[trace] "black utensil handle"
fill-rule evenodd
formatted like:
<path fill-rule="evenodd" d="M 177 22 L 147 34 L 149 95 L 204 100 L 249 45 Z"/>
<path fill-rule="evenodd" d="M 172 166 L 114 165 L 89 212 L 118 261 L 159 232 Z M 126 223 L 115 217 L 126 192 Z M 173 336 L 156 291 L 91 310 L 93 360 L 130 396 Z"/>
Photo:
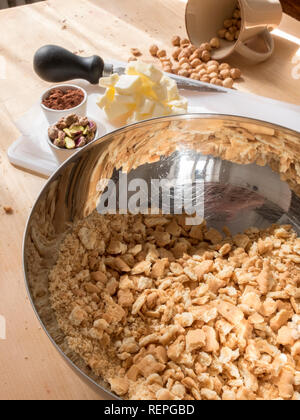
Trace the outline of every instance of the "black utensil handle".
<path fill-rule="evenodd" d="M 58 83 L 68 81 L 74 79 L 83 79 L 88 81 L 92 84 L 97 84 L 102 76 L 104 68 L 104 62 L 102 58 L 98 56 L 87 57 L 87 58 L 80 57 L 61 47 L 53 45 L 47 45 L 40 48 L 36 53 L 34 57 L 34 69 L 38 76 L 47 82 Z"/>

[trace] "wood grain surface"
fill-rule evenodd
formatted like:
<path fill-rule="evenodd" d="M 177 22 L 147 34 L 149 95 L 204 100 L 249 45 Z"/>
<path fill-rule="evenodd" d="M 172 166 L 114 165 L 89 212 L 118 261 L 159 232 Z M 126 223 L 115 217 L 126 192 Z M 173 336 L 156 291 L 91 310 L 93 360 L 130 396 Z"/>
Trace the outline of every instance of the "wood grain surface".
<path fill-rule="evenodd" d="M 280 0 L 283 8 L 284 12 L 298 20 L 300 20 L 300 0 Z"/>
<path fill-rule="evenodd" d="M 7 325 L 7 340 L 0 340 L 0 399 L 81 399 L 88 400 L 105 398 L 88 387 L 64 362 L 40 327 L 26 295 L 22 269 L 22 237 L 29 212 L 41 188 L 46 180 L 31 173 L 23 171 L 10 165 L 6 155 L 7 148 L 19 135 L 12 122 L 33 105 L 48 85 L 36 77 L 32 68 L 33 53 L 41 46 L 48 43 L 58 44 L 88 56 L 97 53 L 103 55 L 105 59 L 113 58 L 126 61 L 130 54 L 130 47 L 139 47 L 144 53 L 144 58 L 149 60 L 148 47 L 153 43 L 169 48 L 172 35 L 177 34 L 185 36 L 184 15 L 185 2 L 181 0 L 52 0 L 32 5 L 0 11 L 0 157 L 0 316 L 5 317 Z M 300 59 L 300 23 L 284 15 L 280 30 L 275 34 L 276 52 L 268 62 L 253 67 L 234 56 L 228 62 L 240 66 L 245 77 L 238 85 L 238 89 L 300 105 L 300 81 L 296 65 Z M 13 214 L 7 215 L 2 206 L 12 206 Z"/>

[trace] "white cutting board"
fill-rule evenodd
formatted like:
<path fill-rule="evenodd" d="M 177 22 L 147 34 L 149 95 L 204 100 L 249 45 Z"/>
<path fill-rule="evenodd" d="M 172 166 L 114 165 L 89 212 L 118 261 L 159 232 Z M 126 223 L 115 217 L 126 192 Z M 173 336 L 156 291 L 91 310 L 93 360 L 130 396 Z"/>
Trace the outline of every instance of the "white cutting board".
<path fill-rule="evenodd" d="M 225 90 L 222 87 L 222 91 L 212 92 L 198 92 L 186 90 L 181 90 L 181 94 L 189 99 L 189 113 L 206 113 L 234 115 L 247 117 L 261 120 L 280 125 L 300 132 L 300 106 L 293 105 L 250 94 L 246 94 L 233 90 Z M 31 170 L 40 174 L 48 176 L 54 173 L 59 166 L 46 140 L 48 125 L 47 121 L 39 105 L 38 103 L 15 123 L 21 133 L 21 137 L 12 144 L 8 150 L 8 157 L 11 163 L 25 169 Z M 105 92 L 101 88 L 93 86 L 83 81 L 75 81 L 76 84 L 81 86 L 88 91 L 88 116 L 97 122 L 99 137 L 116 129 L 107 120 L 104 113 L 96 104 L 97 99 L 100 94 Z"/>

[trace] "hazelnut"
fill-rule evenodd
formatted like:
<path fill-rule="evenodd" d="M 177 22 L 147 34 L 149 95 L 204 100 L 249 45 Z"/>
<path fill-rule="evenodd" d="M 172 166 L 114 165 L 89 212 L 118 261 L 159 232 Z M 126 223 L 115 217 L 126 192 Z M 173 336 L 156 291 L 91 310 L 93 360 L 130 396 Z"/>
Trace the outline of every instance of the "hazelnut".
<path fill-rule="evenodd" d="M 178 65 L 174 65 L 172 68 L 172 73 L 174 74 L 178 74 L 179 70 L 180 70 L 180 66 Z"/>
<path fill-rule="evenodd" d="M 157 54 L 157 56 L 160 58 L 168 56 L 167 55 L 166 50 L 159 50 Z"/>
<path fill-rule="evenodd" d="M 196 80 L 200 80 L 200 78 L 199 74 L 198 74 L 194 72 L 190 75 L 190 78 Z"/>
<path fill-rule="evenodd" d="M 175 46 L 180 46 L 181 38 L 178 36 L 174 36 L 172 39 L 172 45 Z"/>
<path fill-rule="evenodd" d="M 201 58 L 201 57 L 203 51 L 199 48 L 198 48 L 194 51 L 193 56 L 195 56 L 195 58 Z"/>
<path fill-rule="evenodd" d="M 129 62 L 137 61 L 137 57 L 132 56 L 132 57 L 129 58 L 128 61 Z"/>
<path fill-rule="evenodd" d="M 231 88 L 233 87 L 234 81 L 232 78 L 226 78 L 222 83 L 222 85 L 226 88 L 232 89 Z"/>
<path fill-rule="evenodd" d="M 201 58 L 204 62 L 208 62 L 211 58 L 211 55 L 209 51 L 204 51 L 202 54 Z"/>
<path fill-rule="evenodd" d="M 215 60 L 210 60 L 207 64 L 207 66 L 216 65 L 218 68 L 219 66 L 219 62 Z"/>
<path fill-rule="evenodd" d="M 204 76 L 200 78 L 200 82 L 201 81 L 205 83 L 210 83 L 210 80 L 208 76 Z"/>
<path fill-rule="evenodd" d="M 218 31 L 218 34 L 219 38 L 224 39 L 225 37 L 225 35 L 227 31 L 226 29 L 222 29 Z"/>
<path fill-rule="evenodd" d="M 200 65 L 196 67 L 196 71 L 199 72 L 204 69 L 206 72 L 206 64 L 203 63 L 201 64 Z"/>
<path fill-rule="evenodd" d="M 229 69 L 224 69 L 220 71 L 219 75 L 224 81 L 227 78 L 231 77 L 231 74 Z"/>
<path fill-rule="evenodd" d="M 180 43 L 181 46 L 186 46 L 190 44 L 190 40 L 188 39 L 182 39 Z"/>
<path fill-rule="evenodd" d="M 172 69 L 171 65 L 166 65 L 168 66 L 163 66 L 163 68 L 164 72 L 168 73 L 172 73 Z"/>
<path fill-rule="evenodd" d="M 158 54 L 159 49 L 157 45 L 152 45 L 149 50 L 150 54 L 154 57 L 157 57 L 157 52 Z"/>
<path fill-rule="evenodd" d="M 225 35 L 225 39 L 230 42 L 234 41 L 235 38 L 233 34 L 231 34 L 228 30 Z"/>
<path fill-rule="evenodd" d="M 190 55 L 187 51 L 183 50 L 182 50 L 178 57 L 179 61 L 183 58 L 187 58 L 191 56 Z"/>
<path fill-rule="evenodd" d="M 185 63 L 181 65 L 181 68 L 185 70 L 189 70 L 191 67 L 192 66 L 188 63 Z"/>
<path fill-rule="evenodd" d="M 217 73 L 218 71 L 218 66 L 214 65 L 210 65 L 212 66 L 208 66 L 207 69 L 207 73 Z"/>
<path fill-rule="evenodd" d="M 184 77 L 189 77 L 189 72 L 186 70 L 183 69 L 178 71 L 178 75 Z"/>
<path fill-rule="evenodd" d="M 222 63 L 221 65 L 220 63 L 219 69 L 220 71 L 225 69 L 229 69 L 230 71 L 230 65 L 227 63 Z"/>
<path fill-rule="evenodd" d="M 188 58 L 184 57 L 180 59 L 179 64 L 180 68 L 183 64 L 188 63 L 189 63 L 189 62 Z"/>
<path fill-rule="evenodd" d="M 242 18 L 241 17 L 241 13 L 239 9 L 236 9 L 233 14 L 233 18 L 238 19 Z"/>
<path fill-rule="evenodd" d="M 241 70 L 237 68 L 234 68 L 230 70 L 230 74 L 232 78 L 233 79 L 235 80 L 241 78 Z"/>
<path fill-rule="evenodd" d="M 191 66 L 195 68 L 200 65 L 201 65 L 201 60 L 199 59 L 193 59 L 195 60 L 191 61 Z"/>
<path fill-rule="evenodd" d="M 238 29 L 236 26 L 231 26 L 233 27 L 230 27 L 228 31 L 232 34 L 235 35 Z"/>
<path fill-rule="evenodd" d="M 136 57 L 142 56 L 142 54 L 139 49 L 135 48 L 131 48 L 131 54 Z"/>
<path fill-rule="evenodd" d="M 229 28 L 232 26 L 232 19 L 226 19 L 224 22 L 224 28 L 228 29 Z"/>
<path fill-rule="evenodd" d="M 205 69 L 201 69 L 198 73 L 200 77 L 207 76 L 207 70 Z"/>
<path fill-rule="evenodd" d="M 208 73 L 208 77 L 211 79 L 218 78 L 218 73 L 214 72 L 210 73 Z"/>
<path fill-rule="evenodd" d="M 216 48 L 216 49 L 220 48 L 220 41 L 218 37 L 215 37 L 211 39 L 210 44 L 210 45 L 212 48 Z"/>
<path fill-rule="evenodd" d="M 180 54 L 182 51 L 183 50 L 179 47 L 177 48 L 173 51 L 173 52 L 172 56 L 174 60 L 178 60 L 178 58 Z"/>

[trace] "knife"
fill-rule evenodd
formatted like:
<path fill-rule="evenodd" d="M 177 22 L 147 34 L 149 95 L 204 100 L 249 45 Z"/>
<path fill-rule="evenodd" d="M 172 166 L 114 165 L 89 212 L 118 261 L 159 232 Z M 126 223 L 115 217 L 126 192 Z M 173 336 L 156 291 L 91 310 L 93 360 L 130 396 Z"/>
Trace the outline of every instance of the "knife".
<path fill-rule="evenodd" d="M 86 80 L 92 84 L 98 84 L 101 77 L 109 76 L 114 73 L 124 74 L 126 66 L 114 66 L 113 64 L 105 63 L 103 59 L 96 55 L 89 57 L 81 57 L 71 52 L 64 48 L 54 45 L 47 45 L 40 48 L 35 54 L 33 64 L 34 69 L 37 75 L 42 79 L 48 82 L 55 83 L 60 83 L 75 79 L 82 79 Z M 220 92 L 227 93 L 227 89 L 219 86 L 213 86 L 209 84 L 168 73 L 167 75 L 176 81 L 179 88 L 204 92 Z"/>

